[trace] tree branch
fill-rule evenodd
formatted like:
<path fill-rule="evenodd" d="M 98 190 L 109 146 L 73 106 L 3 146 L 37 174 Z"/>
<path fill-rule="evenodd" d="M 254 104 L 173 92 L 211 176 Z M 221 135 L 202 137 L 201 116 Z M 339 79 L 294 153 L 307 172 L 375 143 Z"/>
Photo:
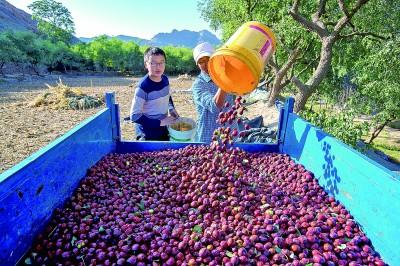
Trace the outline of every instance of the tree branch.
<path fill-rule="evenodd" d="M 300 0 L 294 0 L 293 6 L 292 7 L 289 11 L 289 13 L 293 18 L 295 20 L 305 27 L 307 29 L 318 34 L 321 38 L 328 35 L 329 34 L 327 30 L 320 26 L 318 24 L 307 19 L 303 16 L 300 13 L 298 9 Z"/>
<path fill-rule="evenodd" d="M 302 60 L 307 52 L 308 52 L 311 47 L 312 42 L 309 42 L 304 50 L 302 55 L 298 57 L 298 60 Z"/>
<path fill-rule="evenodd" d="M 291 79 L 291 81 L 295 86 L 296 87 L 301 91 L 305 91 L 307 90 L 307 86 L 302 82 L 295 76 L 294 75 Z"/>
<path fill-rule="evenodd" d="M 317 18 L 319 20 L 324 13 L 325 15 L 326 9 L 325 10 L 326 6 L 326 0 L 320 0 L 318 9 L 316 13 L 314 13 L 313 17 Z"/>
<path fill-rule="evenodd" d="M 300 50 L 299 48 L 295 48 L 291 53 L 287 61 L 283 67 L 279 70 L 278 75 L 285 75 L 286 73 L 294 63 L 297 59 L 298 56 L 300 52 Z"/>
<path fill-rule="evenodd" d="M 390 38 L 382 36 L 381 36 L 375 33 L 371 32 L 362 32 L 356 31 L 351 33 L 343 35 L 338 35 L 338 37 L 339 39 L 350 38 L 354 36 L 370 36 L 374 37 L 378 39 L 384 40 L 388 40 Z"/>
<path fill-rule="evenodd" d="M 314 58 L 305 68 L 304 68 L 296 75 L 299 76 L 303 73 L 313 64 L 317 61 L 318 61 L 319 57 Z"/>
<path fill-rule="evenodd" d="M 279 68 L 277 63 L 273 60 L 269 60 L 268 63 L 269 67 L 270 65 L 273 71 L 274 71 L 275 75 L 279 72 Z"/>
<path fill-rule="evenodd" d="M 348 11 L 343 0 L 338 0 L 338 4 L 340 9 L 345 15 L 346 16 L 350 16 Z"/>
<path fill-rule="evenodd" d="M 342 4 L 340 4 L 342 1 L 343 7 L 344 16 L 341 17 L 338 21 L 334 28 L 334 32 L 333 30 L 332 35 L 334 38 L 337 38 L 341 30 L 345 27 L 347 23 L 349 23 L 352 18 L 357 11 L 370 0 L 358 0 L 355 6 L 349 11 L 344 7 L 343 0 L 338 0 L 339 2 L 339 6 Z"/>
<path fill-rule="evenodd" d="M 321 21 L 321 17 L 325 14 L 326 10 L 326 0 L 320 0 L 319 3 L 318 9 L 312 16 L 312 21 L 315 23 L 320 27 L 325 30 L 327 30 L 326 27 L 326 26 L 322 20 Z"/>
<path fill-rule="evenodd" d="M 281 83 L 281 87 L 283 88 L 287 86 L 291 81 L 290 79 L 286 79 L 285 81 Z"/>

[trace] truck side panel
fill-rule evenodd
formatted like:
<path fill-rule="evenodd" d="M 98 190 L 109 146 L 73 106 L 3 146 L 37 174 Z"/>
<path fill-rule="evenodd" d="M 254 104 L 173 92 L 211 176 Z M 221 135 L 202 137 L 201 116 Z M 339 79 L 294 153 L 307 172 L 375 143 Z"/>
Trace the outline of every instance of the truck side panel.
<path fill-rule="evenodd" d="M 400 219 L 400 181 L 397 175 L 376 163 L 360 153 L 317 128 L 292 113 L 288 117 L 283 148 L 283 152 L 288 154 L 299 163 L 304 165 L 306 169 L 312 172 L 324 189 L 342 203 L 350 212 L 366 234 L 371 240 L 375 250 L 379 252 L 385 262 L 391 265 L 400 265 Z"/>
<path fill-rule="evenodd" d="M 113 136 L 110 107 L 83 122 L 69 132 L 48 145 L 7 171 L 0 175 L 0 265 L 12 265 L 29 249 L 35 236 L 42 231 L 49 220 L 55 208 L 63 204 L 65 200 L 71 196 L 88 169 L 105 155 L 116 150 L 116 143 Z"/>

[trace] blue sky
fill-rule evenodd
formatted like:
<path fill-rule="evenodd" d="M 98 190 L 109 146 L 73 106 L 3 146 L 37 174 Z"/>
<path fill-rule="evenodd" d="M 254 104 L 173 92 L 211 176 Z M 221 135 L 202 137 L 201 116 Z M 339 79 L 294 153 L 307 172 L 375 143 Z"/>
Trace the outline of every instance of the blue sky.
<path fill-rule="evenodd" d="M 94 37 L 102 34 L 113 35 L 128 35 L 148 39 L 152 38 L 156 34 L 162 32 L 170 32 L 174 29 L 181 30 L 185 29 L 189 30 L 198 31 L 206 29 L 214 33 L 219 37 L 215 31 L 211 30 L 207 23 L 201 18 L 197 6 L 198 0 L 97 0 L 56 0 L 65 6 L 71 12 L 75 25 L 75 35 L 79 37 Z M 11 4 L 31 14 L 31 12 L 27 7 L 34 0 L 6 0 Z"/>

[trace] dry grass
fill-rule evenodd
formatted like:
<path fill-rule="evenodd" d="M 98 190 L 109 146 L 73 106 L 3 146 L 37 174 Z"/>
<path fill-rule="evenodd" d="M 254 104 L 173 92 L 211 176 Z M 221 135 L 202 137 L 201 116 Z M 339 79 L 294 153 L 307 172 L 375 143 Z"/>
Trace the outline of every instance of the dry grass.
<path fill-rule="evenodd" d="M 45 92 L 38 96 L 32 101 L 28 104 L 30 108 L 31 107 L 47 106 L 47 107 L 55 109 L 63 109 L 82 110 L 94 108 L 98 107 L 104 104 L 103 96 L 95 95 L 97 96 L 90 96 L 83 93 L 81 89 L 77 88 L 72 88 L 64 84 L 60 78 L 55 87 L 46 83 L 45 85 L 49 88 Z"/>

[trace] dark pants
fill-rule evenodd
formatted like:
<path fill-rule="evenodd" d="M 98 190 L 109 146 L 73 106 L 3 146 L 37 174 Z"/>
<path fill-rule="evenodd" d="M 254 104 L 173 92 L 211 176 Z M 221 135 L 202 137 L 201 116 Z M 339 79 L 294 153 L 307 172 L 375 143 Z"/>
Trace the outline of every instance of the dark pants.
<path fill-rule="evenodd" d="M 168 131 L 166 127 L 162 127 L 162 134 L 157 136 L 157 137 L 146 136 L 146 135 L 142 126 L 143 125 L 137 124 L 139 123 L 134 123 L 135 130 L 136 134 L 136 140 L 141 141 L 169 141 L 169 136 Z"/>

